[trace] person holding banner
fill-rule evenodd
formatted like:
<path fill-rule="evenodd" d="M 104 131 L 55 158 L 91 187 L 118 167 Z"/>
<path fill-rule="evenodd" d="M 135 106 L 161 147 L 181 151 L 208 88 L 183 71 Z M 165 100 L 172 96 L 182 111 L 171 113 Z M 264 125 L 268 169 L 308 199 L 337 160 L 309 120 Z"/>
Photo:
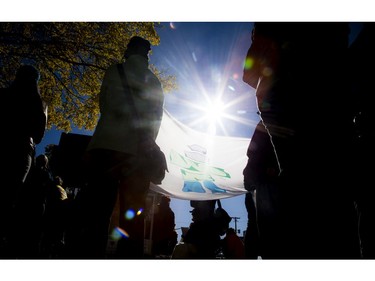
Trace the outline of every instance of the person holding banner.
<path fill-rule="evenodd" d="M 105 257 L 111 215 L 118 196 L 120 205 L 120 220 L 115 230 L 122 238 L 118 241 L 117 258 L 143 258 L 144 244 L 144 224 L 145 202 L 151 179 L 137 164 L 138 160 L 140 147 L 151 149 L 141 142 L 141 132 L 148 136 L 151 144 L 157 137 L 161 122 L 163 112 L 164 96 L 160 81 L 149 69 L 148 56 L 151 46 L 149 41 L 135 35 L 129 41 L 124 56 L 125 62 L 121 64 L 115 64 L 109 67 L 105 74 L 102 84 L 99 97 L 99 103 L 101 115 L 94 133 L 87 149 L 86 159 L 88 171 L 88 184 L 83 201 L 83 220 L 84 228 L 82 232 L 82 257 L 93 258 L 101 258 Z"/>
<path fill-rule="evenodd" d="M 245 239 L 245 250 L 247 258 L 257 259 L 260 255 L 263 259 L 268 258 L 276 258 L 282 256 L 283 237 L 277 232 L 284 227 L 281 222 L 279 190 L 277 173 L 279 173 L 275 152 L 268 134 L 262 121 L 259 121 L 255 129 L 247 150 L 248 161 L 243 172 L 245 189 L 249 191 L 245 196 L 245 204 L 248 215 L 248 221 Z"/>
<path fill-rule="evenodd" d="M 269 23 L 254 23 L 251 45 L 246 58 L 243 80 L 256 90 L 256 96 L 261 119 L 264 123 L 275 150 L 280 171 L 279 178 L 281 195 L 279 200 L 283 207 L 283 228 L 280 234 L 284 235 L 284 247 L 281 258 L 359 258 L 359 243 L 357 229 L 356 212 L 352 195 L 353 182 L 352 160 L 350 151 L 353 126 L 353 104 L 350 94 L 350 88 L 345 81 L 349 81 L 347 64 L 348 58 L 348 41 L 349 27 L 347 23 Z"/>

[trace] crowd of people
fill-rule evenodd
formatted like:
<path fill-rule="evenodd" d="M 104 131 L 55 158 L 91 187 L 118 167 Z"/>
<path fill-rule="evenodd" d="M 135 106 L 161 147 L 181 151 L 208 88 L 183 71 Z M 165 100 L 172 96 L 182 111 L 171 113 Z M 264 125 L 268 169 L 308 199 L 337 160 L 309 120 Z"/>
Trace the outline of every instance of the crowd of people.
<path fill-rule="evenodd" d="M 154 243 L 152 249 L 155 257 L 210 259 L 216 258 L 255 259 L 350 259 L 375 257 L 374 227 L 372 223 L 375 213 L 371 180 L 374 132 L 371 127 L 375 118 L 372 112 L 372 70 L 366 66 L 375 61 L 373 52 L 375 29 L 373 24 L 366 23 L 354 43 L 349 46 L 349 25 L 345 23 L 261 23 L 254 23 L 251 45 L 246 56 L 243 81 L 255 88 L 260 120 L 251 139 L 247 153 L 248 162 L 243 172 L 245 187 L 248 191 L 244 203 L 248 212 L 248 225 L 244 243 L 229 226 L 230 217 L 217 201 L 192 201 L 192 222 L 182 242 L 178 243 L 173 214 L 166 196 L 159 202 L 154 222 Z M 0 171 L 3 183 L 0 201 L 0 258 L 106 258 L 109 225 L 117 201 L 121 215 L 131 211 L 135 214 L 130 218 L 120 215 L 116 224 L 121 235 L 117 243 L 116 258 L 133 259 L 145 258 L 144 243 L 146 200 L 152 176 L 139 159 L 151 151 L 160 151 L 155 142 L 160 127 L 163 111 L 164 97 L 160 80 L 149 70 L 148 57 L 151 46 L 148 40 L 135 36 L 129 40 L 122 63 L 110 66 L 104 76 L 99 96 L 100 118 L 84 157 L 87 175 L 87 185 L 78 200 L 72 200 L 64 188 L 63 178 L 51 174 L 46 155 L 35 156 L 35 147 L 43 138 L 47 121 L 47 108 L 40 95 L 38 87 L 39 71 L 31 65 L 19 67 L 13 84 L 0 92 L 5 104 L 16 104 L 20 107 L 18 119 L 9 118 L 11 108 L 2 110 L 0 118 L 7 135 L 1 138 L 5 165 Z M 160 165 L 162 174 L 166 169 L 165 160 L 161 159 Z"/>

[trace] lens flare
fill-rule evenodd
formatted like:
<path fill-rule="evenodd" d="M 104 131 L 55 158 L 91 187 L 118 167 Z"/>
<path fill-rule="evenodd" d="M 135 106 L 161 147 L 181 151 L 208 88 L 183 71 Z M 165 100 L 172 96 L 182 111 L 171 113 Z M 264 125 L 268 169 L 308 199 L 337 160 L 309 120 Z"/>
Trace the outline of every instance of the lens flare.
<path fill-rule="evenodd" d="M 132 220 L 135 216 L 135 211 L 132 209 L 130 209 L 126 211 L 125 214 L 125 218 L 128 220 Z"/>
<path fill-rule="evenodd" d="M 136 216 L 137 215 L 138 216 L 142 214 L 143 210 L 141 207 L 137 212 Z"/>
<path fill-rule="evenodd" d="M 175 58 L 166 61 L 167 65 L 172 69 L 178 73 L 180 94 L 176 95 L 169 95 L 169 101 L 173 108 L 180 107 L 184 109 L 177 114 L 181 119 L 182 123 L 196 130 L 207 133 L 207 138 L 216 135 L 232 136 L 238 133 L 242 136 L 244 135 L 243 130 L 248 129 L 250 133 L 258 122 L 259 117 L 255 113 L 257 109 L 252 94 L 254 90 L 242 81 L 244 69 L 253 69 L 258 63 L 254 57 L 248 57 L 246 61 L 243 55 L 237 54 L 236 48 L 238 41 L 229 42 L 231 45 L 229 50 L 222 54 L 218 52 L 219 56 L 214 58 L 213 62 L 210 64 L 211 56 L 201 56 L 201 50 L 198 46 L 190 45 L 188 47 L 184 38 L 176 38 L 176 42 L 172 42 L 175 48 Z M 218 44 L 208 46 L 210 52 L 219 51 L 222 46 Z M 179 23 L 173 22 L 168 22 L 168 28 L 180 28 Z M 245 108 L 250 108 L 246 113 L 239 114 L 236 110 L 241 110 Z M 179 63 L 182 67 L 177 69 L 173 59 L 178 59 Z M 219 103 L 216 108 L 215 100 L 221 100 L 222 104 Z"/>
<path fill-rule="evenodd" d="M 192 57 L 195 63 L 196 62 L 198 61 L 196 56 L 194 52 L 192 52 Z"/>
<path fill-rule="evenodd" d="M 273 72 L 271 68 L 269 67 L 265 67 L 262 72 L 263 75 L 266 76 L 271 76 Z"/>
<path fill-rule="evenodd" d="M 115 227 L 114 230 L 113 230 L 111 235 L 112 239 L 116 241 L 122 238 L 129 238 L 129 234 L 124 230 L 119 227 Z"/>
<path fill-rule="evenodd" d="M 248 70 L 252 68 L 254 64 L 254 60 L 252 58 L 248 57 L 245 59 L 244 66 L 244 67 L 247 71 Z"/>

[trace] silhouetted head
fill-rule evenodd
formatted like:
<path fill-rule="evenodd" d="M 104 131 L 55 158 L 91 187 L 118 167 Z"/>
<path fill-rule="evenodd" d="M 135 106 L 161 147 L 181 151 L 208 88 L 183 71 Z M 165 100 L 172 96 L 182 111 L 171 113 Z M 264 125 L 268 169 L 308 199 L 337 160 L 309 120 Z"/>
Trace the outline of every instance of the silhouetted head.
<path fill-rule="evenodd" d="M 231 218 L 227 212 L 222 208 L 221 209 L 220 207 L 216 209 L 214 215 L 217 220 L 224 225 L 228 225 L 230 223 L 231 219 Z"/>
<path fill-rule="evenodd" d="M 63 181 L 61 177 L 57 176 L 55 176 L 54 181 L 55 184 L 58 185 L 62 186 L 63 185 Z"/>
<path fill-rule="evenodd" d="M 220 207 L 216 209 L 214 215 L 220 235 L 224 235 L 226 231 L 229 227 L 229 224 L 231 220 L 231 218 L 229 215 L 223 208 Z"/>
<path fill-rule="evenodd" d="M 39 167 L 47 167 L 48 165 L 48 157 L 46 155 L 42 154 L 36 157 L 36 166 Z"/>
<path fill-rule="evenodd" d="M 15 81 L 22 82 L 28 82 L 37 83 L 40 77 L 39 71 L 34 67 L 30 65 L 22 65 L 17 71 Z"/>
<path fill-rule="evenodd" d="M 228 228 L 226 232 L 228 234 L 236 234 L 234 229 L 232 228 Z"/>
<path fill-rule="evenodd" d="M 193 221 L 199 221 L 213 218 L 214 214 L 215 207 L 216 201 L 214 200 L 207 200 L 201 201 L 191 200 L 190 202 L 190 206 L 194 208 L 191 212 Z"/>
<path fill-rule="evenodd" d="M 127 45 L 127 47 L 124 55 L 125 59 L 129 58 L 132 55 L 140 55 L 145 57 L 148 58 L 148 54 L 151 49 L 151 45 L 149 41 L 142 38 L 138 36 L 133 36 L 135 37 L 132 37 Z"/>

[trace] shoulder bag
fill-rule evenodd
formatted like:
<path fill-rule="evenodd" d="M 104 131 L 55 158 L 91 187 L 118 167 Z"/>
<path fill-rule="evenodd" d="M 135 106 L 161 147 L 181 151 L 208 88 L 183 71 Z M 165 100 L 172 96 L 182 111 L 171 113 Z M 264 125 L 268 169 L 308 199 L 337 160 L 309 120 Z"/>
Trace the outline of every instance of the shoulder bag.
<path fill-rule="evenodd" d="M 168 171 L 167 166 L 166 159 L 164 153 L 160 149 L 160 147 L 156 144 L 154 139 L 149 136 L 144 132 L 142 130 L 138 130 L 139 141 L 137 158 L 138 164 L 143 173 L 144 177 L 149 177 L 151 182 L 155 184 L 161 184 L 161 183 L 165 176 L 165 171 Z M 117 64 L 117 66 L 121 79 L 122 84 L 134 117 L 133 121 L 136 128 L 141 128 L 137 125 L 141 122 L 134 102 L 132 92 L 128 84 L 126 75 L 124 70 L 122 64 Z"/>

